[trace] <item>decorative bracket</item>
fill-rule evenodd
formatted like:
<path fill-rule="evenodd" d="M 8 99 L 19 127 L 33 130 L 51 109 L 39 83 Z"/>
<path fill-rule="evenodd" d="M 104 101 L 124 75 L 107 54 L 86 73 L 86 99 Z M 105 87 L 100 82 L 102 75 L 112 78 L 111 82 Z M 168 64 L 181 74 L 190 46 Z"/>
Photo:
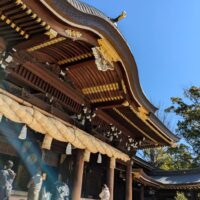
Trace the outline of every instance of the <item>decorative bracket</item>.
<path fill-rule="evenodd" d="M 99 46 L 100 47 L 96 47 L 92 48 L 93 53 L 95 58 L 95 62 L 97 66 L 98 70 L 102 71 L 113 70 L 114 70 L 114 62 L 120 61 L 121 60 L 118 54 L 109 42 L 104 38 L 98 40 Z"/>
<path fill-rule="evenodd" d="M 79 32 L 74 30 L 69 29 L 65 30 L 65 32 L 68 38 L 69 37 L 73 39 L 77 39 L 81 37 L 82 37 L 82 33 Z"/>
<path fill-rule="evenodd" d="M 56 38 L 58 34 L 56 31 L 50 28 L 45 34 L 48 36 L 49 36 L 50 39 Z"/>
<path fill-rule="evenodd" d="M 149 112 L 143 107 L 139 107 L 139 113 L 138 114 L 143 121 L 146 121 L 148 118 Z"/>

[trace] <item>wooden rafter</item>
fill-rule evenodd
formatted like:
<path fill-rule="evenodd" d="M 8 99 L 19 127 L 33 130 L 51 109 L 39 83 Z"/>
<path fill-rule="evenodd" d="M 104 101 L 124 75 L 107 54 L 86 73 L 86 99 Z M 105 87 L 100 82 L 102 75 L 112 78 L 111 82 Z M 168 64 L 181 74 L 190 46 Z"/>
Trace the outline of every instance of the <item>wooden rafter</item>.
<path fill-rule="evenodd" d="M 40 49 L 50 46 L 63 41 L 67 39 L 63 37 L 56 37 L 58 38 L 54 38 L 48 41 L 46 41 L 37 45 L 34 46 L 27 49 L 28 52 L 33 52 Z"/>
<path fill-rule="evenodd" d="M 28 35 L 25 30 L 22 29 L 24 28 L 22 28 L 13 22 L 12 21 L 12 20 L 7 17 L 6 16 L 2 14 L 0 17 L 1 20 L 3 21 L 8 25 L 14 30 L 26 39 L 30 38 L 29 37 L 29 33 Z"/>
<path fill-rule="evenodd" d="M 92 58 L 93 56 L 93 55 L 90 51 L 89 53 L 85 53 L 81 55 L 76 56 L 69 58 L 68 58 L 58 61 L 58 65 L 61 65 L 68 64 L 83 60 L 84 59 Z"/>
<path fill-rule="evenodd" d="M 122 103 L 123 105 L 124 100 L 122 99 L 123 100 L 114 101 L 104 102 L 98 103 L 94 103 L 93 102 L 92 107 L 100 109 L 112 109 L 113 107 L 113 106 L 117 108 L 117 107 L 121 107 Z"/>
<path fill-rule="evenodd" d="M 85 104 L 84 98 L 77 90 L 75 93 L 74 89 L 70 88 L 72 87 L 68 85 L 70 84 L 64 83 L 61 81 L 56 77 L 54 77 L 54 75 L 47 71 L 30 62 L 28 62 L 23 65 L 23 66 L 31 71 L 39 77 L 43 79 L 44 79 L 50 83 L 48 84 L 53 84 L 53 85 L 56 89 L 60 90 L 68 96 L 80 104 Z"/>
<path fill-rule="evenodd" d="M 86 95 L 89 94 L 99 93 L 107 91 L 119 90 L 119 85 L 116 81 L 115 83 L 106 84 L 102 85 L 98 85 L 93 87 L 82 88 L 83 95 L 84 94 Z"/>
<path fill-rule="evenodd" d="M 150 136 L 149 135 L 149 134 L 144 131 L 143 131 L 141 127 L 139 127 L 125 115 L 117 108 L 113 108 L 114 111 L 121 117 L 130 124 L 133 128 L 137 130 L 147 138 L 154 142 L 156 145 L 158 142 Z"/>
<path fill-rule="evenodd" d="M 65 83 L 60 80 L 53 74 L 47 70 L 46 71 L 45 67 L 40 64 L 35 65 L 34 61 L 28 60 L 28 58 L 23 58 L 25 59 L 20 60 L 20 56 L 19 56 L 15 58 L 20 63 L 28 70 L 39 77 L 44 80 L 55 88 L 71 98 L 76 102 L 80 104 L 85 104 L 85 102 L 84 98 L 81 93 L 76 90 L 72 89 L 70 85 L 67 83 Z"/>
<path fill-rule="evenodd" d="M 88 31 L 83 30 L 78 28 L 72 27 L 69 25 L 65 24 L 56 18 L 57 17 L 52 16 L 52 13 L 47 11 L 44 6 L 40 6 L 43 5 L 37 2 L 38 1 L 23 0 L 23 3 L 32 10 L 35 14 L 39 15 L 41 19 L 42 19 L 54 30 L 59 34 L 62 36 L 70 38 L 69 33 L 77 32 L 81 32 L 81 37 L 76 38 L 72 38 L 75 40 L 77 39 L 83 41 L 93 45 L 97 45 L 98 43 L 94 34 Z"/>
<path fill-rule="evenodd" d="M 95 65 L 95 61 L 94 58 L 90 57 L 92 58 L 88 60 L 82 60 L 77 63 L 76 62 L 74 63 L 70 63 L 67 65 L 66 65 L 68 70 L 72 69 L 73 70 L 77 70 L 82 67 L 86 65 Z"/>
<path fill-rule="evenodd" d="M 47 35 L 41 34 L 43 35 L 39 35 L 32 38 L 29 38 L 29 40 L 24 41 L 20 43 L 13 47 L 14 48 L 19 51 L 31 49 L 32 48 L 45 42 L 46 42 L 50 41 L 49 37 Z"/>

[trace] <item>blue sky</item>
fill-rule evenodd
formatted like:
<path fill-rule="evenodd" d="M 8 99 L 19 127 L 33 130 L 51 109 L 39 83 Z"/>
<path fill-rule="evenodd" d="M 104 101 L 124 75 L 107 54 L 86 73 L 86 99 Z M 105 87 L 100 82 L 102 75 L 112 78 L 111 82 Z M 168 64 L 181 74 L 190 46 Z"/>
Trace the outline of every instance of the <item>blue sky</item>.
<path fill-rule="evenodd" d="M 161 105 L 164 107 L 170 106 L 170 96 L 181 96 L 183 89 L 193 85 L 199 86 L 200 68 L 200 0 L 106 0 L 85 0 L 83 1 L 96 7 L 102 11 L 107 15 L 111 17 L 116 17 L 124 9 L 127 13 L 127 18 L 120 22 L 119 21 L 118 27 L 127 40 L 134 56 L 138 67 L 140 80 L 144 92 L 149 99 L 156 105 Z"/>

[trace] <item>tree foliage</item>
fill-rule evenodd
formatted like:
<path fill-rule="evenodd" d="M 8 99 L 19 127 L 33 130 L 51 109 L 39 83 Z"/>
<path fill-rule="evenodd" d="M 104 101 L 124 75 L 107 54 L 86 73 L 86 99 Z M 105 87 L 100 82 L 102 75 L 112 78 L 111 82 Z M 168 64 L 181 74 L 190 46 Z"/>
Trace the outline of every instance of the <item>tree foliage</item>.
<path fill-rule="evenodd" d="M 190 145 L 194 159 L 194 163 L 199 164 L 200 162 L 200 155 L 199 157 L 200 151 L 200 87 L 197 87 L 193 86 L 188 89 L 184 90 L 184 93 L 183 98 L 177 97 L 175 97 L 171 98 L 172 104 L 173 105 L 165 110 L 168 112 L 172 112 L 179 116 L 180 118 L 177 125 L 177 133 L 184 138 L 186 142 Z"/>
<path fill-rule="evenodd" d="M 166 149 L 164 148 L 158 148 L 154 149 L 150 148 L 152 149 L 147 149 L 143 151 L 143 155 L 144 159 L 148 162 L 153 166 L 157 168 L 162 168 L 163 164 L 167 162 L 170 158 L 166 153 Z"/>
<path fill-rule="evenodd" d="M 166 113 L 174 113 L 178 117 L 178 121 L 176 130 L 176 134 L 185 140 L 186 142 L 177 146 L 176 148 L 168 147 L 155 149 L 145 150 L 143 153 L 143 157 L 153 165 L 156 167 L 166 170 L 173 170 L 188 169 L 198 167 L 200 163 L 200 87 L 195 87 L 193 86 L 188 89 L 184 90 L 183 98 L 175 97 L 171 98 L 172 106 L 166 109 Z M 169 128 L 171 128 L 169 118 L 165 115 L 159 115 L 158 116 L 163 123 Z"/>
<path fill-rule="evenodd" d="M 175 198 L 175 200 L 188 200 L 185 196 L 183 192 L 177 192 Z"/>
<path fill-rule="evenodd" d="M 180 145 L 175 148 L 169 147 L 150 149 L 144 150 L 143 155 L 144 159 L 148 161 L 151 165 L 164 170 L 179 170 L 192 168 L 197 166 L 193 163 L 193 158 L 189 150 L 189 147 L 183 144 Z"/>

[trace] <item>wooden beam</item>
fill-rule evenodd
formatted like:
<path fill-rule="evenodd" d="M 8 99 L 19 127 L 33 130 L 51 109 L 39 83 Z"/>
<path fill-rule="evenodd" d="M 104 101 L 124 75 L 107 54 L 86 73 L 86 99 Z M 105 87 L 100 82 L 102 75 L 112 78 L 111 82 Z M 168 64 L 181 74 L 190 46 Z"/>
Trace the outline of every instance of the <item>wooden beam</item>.
<path fill-rule="evenodd" d="M 80 104 L 84 104 L 85 103 L 83 95 L 79 92 L 71 88 L 71 86 L 69 86 L 69 84 L 62 82 L 50 72 L 44 69 L 44 66 L 42 70 L 42 68 L 36 65 L 31 62 L 28 62 L 23 65 L 23 66 L 35 74 L 39 77 L 46 81 L 60 91 L 61 91 L 66 95 L 71 98 L 76 102 Z"/>
<path fill-rule="evenodd" d="M 124 92 L 126 96 L 126 98 L 128 102 L 132 102 L 131 105 L 132 103 L 133 107 L 137 109 L 139 106 L 140 108 L 140 105 L 138 101 L 134 98 L 133 98 L 131 93 L 129 84 L 128 83 L 126 77 L 126 73 L 125 75 L 124 71 L 122 71 L 123 68 L 121 63 L 119 62 L 118 62 L 114 64 L 115 66 L 115 70 L 120 78 L 123 82 L 122 83 L 122 87 L 124 87 Z"/>
<path fill-rule="evenodd" d="M 72 99 L 76 102 L 80 104 L 85 104 L 85 100 L 83 94 L 79 91 L 75 89 L 72 88 L 69 84 L 58 79 L 58 77 L 56 76 L 51 72 L 46 69 L 45 68 L 44 66 L 38 63 L 39 64 L 35 64 L 34 61 L 35 60 L 31 60 L 31 56 L 28 53 L 27 55 L 24 51 L 24 55 L 18 54 L 20 55 L 15 56 L 15 60 L 19 62 L 21 64 L 27 69 L 40 78 L 45 81 L 52 86 L 63 93 L 67 96 Z M 22 57 L 23 56 L 25 57 Z"/>
<path fill-rule="evenodd" d="M 144 186 L 142 184 L 141 189 L 141 200 L 144 200 Z"/>
<path fill-rule="evenodd" d="M 94 58 L 92 52 L 86 52 L 88 53 L 83 53 L 73 57 L 63 59 L 58 61 L 58 65 L 62 67 L 63 65 L 65 69 L 69 69 L 73 68 L 74 69 L 78 69 L 83 66 L 88 65 L 95 65 Z"/>
<path fill-rule="evenodd" d="M 75 170 L 74 177 L 74 182 L 72 194 L 72 200 L 79 200 L 81 199 L 82 183 L 83 179 L 84 163 L 84 154 L 83 150 L 78 150 L 76 159 L 75 169 L 73 170 Z"/>
<path fill-rule="evenodd" d="M 106 102 L 98 103 L 94 103 L 93 102 L 92 107 L 100 109 L 112 109 L 114 107 L 121 107 L 124 101 L 125 100 L 117 100 L 119 101 Z"/>
<path fill-rule="evenodd" d="M 37 45 L 45 42 L 49 41 L 49 37 L 46 35 L 38 35 L 40 36 L 36 36 L 34 37 L 29 39 L 29 40 L 22 42 L 21 43 L 16 45 L 17 46 L 14 46 L 15 49 L 21 51 L 21 50 L 25 50 Z"/>
<path fill-rule="evenodd" d="M 36 97 L 35 95 L 29 93 L 23 89 L 18 87 L 13 84 L 6 81 L 5 80 L 5 85 L 6 91 L 28 102 L 43 110 L 52 114 L 59 118 L 76 126 L 82 129 L 84 128 L 79 124 L 79 123 L 72 119 L 70 117 L 67 113 L 58 109 L 52 105 L 49 104 Z"/>
<path fill-rule="evenodd" d="M 114 200 L 114 182 L 115 168 L 113 167 L 111 167 L 111 158 L 109 158 L 109 160 L 107 168 L 107 185 L 109 189 L 110 193 L 110 199 L 108 200 Z"/>
<path fill-rule="evenodd" d="M 6 49 L 6 45 L 4 40 L 1 36 L 0 39 L 0 52 L 2 52 Z"/>
<path fill-rule="evenodd" d="M 107 114 L 102 110 L 99 110 L 99 108 L 96 112 L 97 116 L 99 117 L 108 123 L 111 124 L 115 125 L 116 127 L 117 128 L 122 131 L 125 135 L 129 136 L 133 136 L 133 133 L 127 129 L 121 124 L 118 122 L 112 117 Z"/>
<path fill-rule="evenodd" d="M 130 161 L 127 163 L 126 172 L 126 200 L 132 200 L 132 195 L 133 197 L 132 192 L 132 186 L 133 188 L 132 183 L 132 178 L 133 180 L 132 171 L 132 165 Z"/>
<path fill-rule="evenodd" d="M 10 71 L 10 73 L 8 73 L 7 80 L 15 83 L 15 84 L 20 86 L 24 88 L 28 88 L 27 87 L 35 90 L 39 92 L 35 93 L 33 94 L 35 95 L 31 95 L 39 99 L 41 97 L 43 99 L 47 98 L 46 96 L 45 98 L 45 93 L 43 89 L 42 89 L 38 86 L 34 85 L 31 81 L 28 81 L 24 78 L 15 72 Z M 53 107 L 57 105 L 61 106 L 62 105 L 66 110 L 67 111 L 72 112 L 76 112 L 76 110 L 74 110 L 72 106 L 71 106 L 67 103 L 55 97 L 54 96 L 53 102 L 51 104 L 52 108 Z M 49 104 L 48 104 L 49 106 L 51 105 Z M 30 96 L 29 94 L 28 96 Z"/>

